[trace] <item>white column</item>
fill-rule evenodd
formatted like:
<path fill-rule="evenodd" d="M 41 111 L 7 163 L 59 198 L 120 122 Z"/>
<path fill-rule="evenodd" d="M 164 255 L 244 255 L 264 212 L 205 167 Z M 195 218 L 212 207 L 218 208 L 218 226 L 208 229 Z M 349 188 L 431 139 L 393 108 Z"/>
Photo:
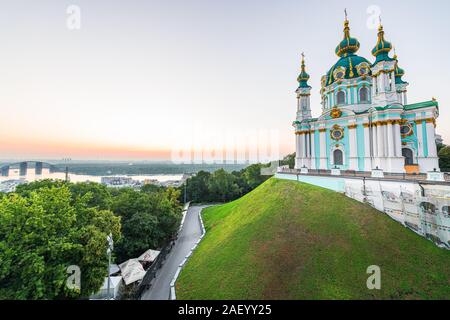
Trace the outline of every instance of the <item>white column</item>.
<path fill-rule="evenodd" d="M 301 167 L 304 167 L 305 163 L 306 154 L 305 151 L 306 148 L 305 143 L 305 133 L 302 133 L 300 136 L 301 154 Z"/>
<path fill-rule="evenodd" d="M 422 122 L 425 120 L 418 120 L 420 121 L 416 121 L 416 130 L 418 146 L 418 157 L 420 158 L 424 157 L 424 141 L 422 127 Z"/>
<path fill-rule="evenodd" d="M 379 124 L 377 126 L 377 139 L 378 149 L 378 153 L 377 154 L 379 158 L 384 157 L 384 147 L 383 130 L 383 126 Z"/>
<path fill-rule="evenodd" d="M 300 163 L 299 158 L 300 160 L 300 155 L 299 150 L 300 152 L 299 143 L 299 136 L 296 132 L 295 136 L 296 146 L 296 153 L 295 164 L 294 168 L 297 169 L 300 167 Z"/>
<path fill-rule="evenodd" d="M 311 138 L 311 167 L 312 169 L 316 169 L 315 160 L 316 159 L 315 154 L 315 135 L 313 130 L 310 134 Z"/>
<path fill-rule="evenodd" d="M 428 156 L 431 157 L 437 157 L 437 148 L 435 140 L 435 130 L 434 123 L 430 121 L 432 120 L 427 120 L 426 123 L 427 138 L 428 152 Z"/>
<path fill-rule="evenodd" d="M 373 144 L 372 148 L 373 152 L 373 157 L 378 157 L 378 134 L 377 125 L 373 125 L 372 128 L 372 138 Z"/>
<path fill-rule="evenodd" d="M 368 125 L 369 124 L 365 125 L 363 130 L 364 134 L 364 158 L 365 156 L 364 163 L 364 171 L 369 171 L 372 169 L 371 154 L 370 150 L 371 146 L 370 139 L 370 129 Z"/>
<path fill-rule="evenodd" d="M 327 169 L 326 147 L 326 131 L 320 131 L 319 135 L 320 143 L 320 169 Z"/>
<path fill-rule="evenodd" d="M 402 150 L 401 152 L 402 147 L 401 140 L 400 126 L 398 121 L 395 121 L 393 127 L 395 143 L 395 150 L 394 155 L 397 157 L 401 157 L 402 155 Z"/>
<path fill-rule="evenodd" d="M 305 158 L 310 158 L 310 138 L 309 140 L 310 135 L 311 134 L 307 133 L 305 135 Z"/>
<path fill-rule="evenodd" d="M 358 170 L 357 146 L 356 125 L 350 125 L 348 131 L 349 129 L 349 140 L 350 148 L 349 152 L 350 156 L 349 167 L 350 170 Z"/>
<path fill-rule="evenodd" d="M 310 135 L 311 134 L 307 133 L 305 135 L 305 157 L 304 166 L 310 168 L 310 161 L 311 157 L 310 152 Z"/>
<path fill-rule="evenodd" d="M 407 94 L 406 89 L 403 93 L 403 105 L 407 105 Z"/>
<path fill-rule="evenodd" d="M 387 156 L 390 157 L 394 157 L 395 155 L 395 142 L 393 130 L 392 121 L 388 121 L 386 128 L 387 130 L 387 139 L 388 149 Z"/>

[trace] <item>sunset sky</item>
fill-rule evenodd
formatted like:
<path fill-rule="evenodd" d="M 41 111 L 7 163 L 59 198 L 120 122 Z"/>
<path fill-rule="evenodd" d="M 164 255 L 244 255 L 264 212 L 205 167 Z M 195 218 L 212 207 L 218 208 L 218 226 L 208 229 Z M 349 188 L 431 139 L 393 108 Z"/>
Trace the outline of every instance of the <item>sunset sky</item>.
<path fill-rule="evenodd" d="M 449 1 L 345 1 L 185 0 L 162 1 L 49 0 L 0 0 L 0 159 L 22 158 L 123 159 L 140 159 L 151 160 L 170 159 L 174 149 L 186 144 L 211 146 L 230 137 L 241 143 L 250 136 L 276 132 L 281 155 L 294 152 L 294 136 L 291 124 L 295 118 L 296 106 L 295 92 L 301 52 L 306 54 L 307 71 L 311 76 L 313 117 L 320 114 L 320 78 L 338 59 L 333 50 L 342 38 L 344 7 L 348 10 L 351 32 L 362 44 L 358 54 L 373 61 L 370 51 L 375 44 L 377 30 L 373 26 L 373 5 L 380 7 L 386 38 L 396 46 L 400 66 L 407 71 L 403 79 L 409 82 L 408 102 L 415 103 L 436 97 L 440 104 L 440 116 L 437 123 L 437 132 L 450 144 L 450 42 Z M 68 5 L 77 5 L 81 10 L 81 30 L 71 30 L 67 27 Z"/>

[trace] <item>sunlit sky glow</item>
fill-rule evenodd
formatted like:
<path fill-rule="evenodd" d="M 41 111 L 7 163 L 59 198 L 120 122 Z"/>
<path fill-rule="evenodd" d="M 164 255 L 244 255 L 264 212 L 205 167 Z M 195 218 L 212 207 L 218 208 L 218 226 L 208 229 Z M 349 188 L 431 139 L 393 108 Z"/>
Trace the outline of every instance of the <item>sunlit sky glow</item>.
<path fill-rule="evenodd" d="M 292 123 L 295 117 L 296 105 L 295 92 L 301 52 L 305 52 L 308 72 L 311 76 L 313 117 L 320 114 L 320 77 L 338 60 L 333 50 L 342 37 L 344 7 L 348 10 L 352 35 L 361 42 L 358 54 L 373 62 L 370 51 L 376 42 L 376 29 L 367 28 L 368 6 L 380 6 L 386 38 L 396 46 L 400 65 L 406 72 L 404 79 L 409 82 L 408 102 L 412 103 L 437 98 L 440 104 L 437 132 L 448 142 L 450 137 L 450 94 L 449 90 L 450 58 L 450 18 L 450 1 L 345 1 L 179 0 L 169 1 L 39 0 L 0 1 L 0 158 L 145 159 L 169 159 L 175 145 L 200 127 L 204 136 L 214 137 L 231 130 L 239 136 L 264 130 L 278 130 L 281 155 L 295 151 Z M 81 8 L 81 30 L 71 31 L 66 27 L 66 8 L 73 3 Z"/>

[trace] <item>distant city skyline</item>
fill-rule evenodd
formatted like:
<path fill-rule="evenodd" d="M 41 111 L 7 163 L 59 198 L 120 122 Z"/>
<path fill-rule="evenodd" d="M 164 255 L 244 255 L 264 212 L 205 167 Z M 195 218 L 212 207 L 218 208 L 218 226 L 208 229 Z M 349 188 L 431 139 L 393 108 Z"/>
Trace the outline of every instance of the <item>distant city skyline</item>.
<path fill-rule="evenodd" d="M 408 104 L 436 99 L 441 107 L 436 129 L 446 143 L 450 143 L 450 97 L 448 76 L 450 69 L 449 53 L 450 21 L 446 16 L 450 8 L 449 1 L 296 1 L 292 0 L 276 1 L 211 1 L 203 0 L 181 1 L 96 1 L 78 0 L 0 1 L 0 37 L 2 44 L 0 67 L 0 159 L 52 159 L 71 158 L 75 160 L 170 160 L 180 148 L 191 150 L 225 148 L 223 155 L 251 153 L 277 141 L 276 152 L 282 156 L 295 151 L 295 136 L 291 123 L 295 119 L 297 78 L 300 68 L 301 53 L 305 52 L 306 68 L 310 75 L 312 115 L 320 116 L 320 79 L 338 59 L 333 51 L 343 36 L 344 9 L 347 9 L 352 35 L 362 44 L 358 54 L 373 62 L 374 58 L 370 53 L 377 40 L 378 9 L 380 10 L 386 38 L 395 46 L 400 65 L 406 72 L 403 79 L 409 82 Z M 79 29 L 70 27 L 74 14 L 70 6 L 80 9 Z"/>

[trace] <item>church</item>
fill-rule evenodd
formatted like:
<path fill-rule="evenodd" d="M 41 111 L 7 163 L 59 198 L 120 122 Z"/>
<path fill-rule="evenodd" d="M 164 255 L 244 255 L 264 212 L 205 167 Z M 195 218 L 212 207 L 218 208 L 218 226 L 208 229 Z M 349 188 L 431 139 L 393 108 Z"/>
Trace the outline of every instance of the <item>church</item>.
<path fill-rule="evenodd" d="M 297 97 L 297 116 L 293 124 L 296 136 L 296 152 L 295 169 L 325 170 L 338 169 L 365 172 L 379 169 L 389 173 L 424 173 L 432 171 L 439 171 L 435 133 L 436 119 L 439 114 L 438 102 L 434 100 L 410 104 L 407 98 L 408 82 L 403 80 L 404 73 L 395 54 L 391 58 L 392 44 L 386 40 L 381 22 L 378 31 L 378 39 L 372 51 L 374 63 L 356 54 L 360 47 L 359 41 L 350 35 L 349 21 L 346 16 L 344 23 L 343 39 L 336 47 L 335 52 L 339 59 L 321 79 L 321 96 L 322 114 L 317 118 L 312 118 L 310 102 L 311 86 L 307 83 L 310 77 L 306 71 L 304 55 L 302 53 L 301 72 L 298 78 L 299 87 L 296 91 Z"/>

